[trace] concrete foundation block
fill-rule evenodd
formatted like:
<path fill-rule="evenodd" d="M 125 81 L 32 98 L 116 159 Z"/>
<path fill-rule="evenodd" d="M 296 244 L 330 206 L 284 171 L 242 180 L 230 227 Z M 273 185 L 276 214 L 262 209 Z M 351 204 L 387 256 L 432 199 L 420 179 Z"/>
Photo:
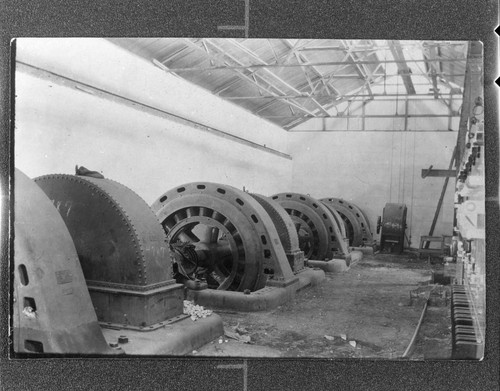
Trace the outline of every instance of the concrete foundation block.
<path fill-rule="evenodd" d="M 310 260 L 307 262 L 310 267 L 318 268 L 326 272 L 333 273 L 341 273 L 350 270 L 346 263 L 346 260 L 342 259 L 333 259 L 328 261 L 324 261 Z"/>
<path fill-rule="evenodd" d="M 299 285 L 297 280 L 297 283 L 283 288 L 279 287 L 267 286 L 259 290 L 247 294 L 242 292 L 228 291 L 222 291 L 211 289 L 207 289 L 199 291 L 194 291 L 188 290 L 188 300 L 193 300 L 196 304 L 213 309 L 229 310 L 247 312 L 258 311 L 262 311 L 275 308 L 283 304 L 293 298 Z"/>
<path fill-rule="evenodd" d="M 356 252 L 356 251 L 360 252 L 365 255 L 373 255 L 374 253 L 374 247 L 370 246 L 367 246 L 363 247 L 350 247 L 350 249 L 352 252 Z"/>
<path fill-rule="evenodd" d="M 364 254 L 367 254 L 361 250 L 356 249 L 356 250 L 351 251 L 350 254 L 351 258 L 349 267 L 350 266 L 352 266 L 358 262 L 362 259 Z M 372 250 L 372 255 L 373 253 L 373 248 Z"/>
<path fill-rule="evenodd" d="M 297 291 L 301 290 L 307 287 L 318 285 L 323 282 L 326 278 L 325 271 L 318 269 L 306 268 L 298 273 L 297 276 L 299 280 L 299 287 Z"/>
<path fill-rule="evenodd" d="M 222 319 L 216 314 L 212 314 L 205 318 L 200 318 L 194 321 L 189 317 L 155 330 L 151 331 L 140 331 L 132 330 L 103 328 L 102 331 L 107 342 L 111 344 L 116 344 L 128 355 L 183 355 L 188 354 L 210 342 L 224 334 Z M 119 343 L 118 341 L 123 339 L 126 336 L 127 343 Z"/>
<path fill-rule="evenodd" d="M 296 292 L 307 287 L 317 285 L 324 281 L 326 277 L 323 270 L 316 270 L 309 268 L 305 268 L 296 274 L 295 278 L 285 285 L 277 286 L 273 286 L 269 285 L 259 290 L 249 293 L 230 291 L 222 291 L 210 289 L 198 290 L 187 290 L 187 299 L 194 301 L 196 304 L 213 309 L 228 310 L 245 312 L 262 311 L 273 309 L 285 303 L 293 298 Z"/>

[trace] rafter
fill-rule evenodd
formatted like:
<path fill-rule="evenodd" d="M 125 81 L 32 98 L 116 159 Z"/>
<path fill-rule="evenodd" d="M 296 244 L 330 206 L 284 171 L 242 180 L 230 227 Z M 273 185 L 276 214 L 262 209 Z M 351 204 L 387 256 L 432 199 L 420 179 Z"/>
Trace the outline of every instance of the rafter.
<path fill-rule="evenodd" d="M 346 132 L 346 129 L 324 129 L 326 130 L 320 129 L 288 129 L 287 131 L 291 133 L 306 133 L 329 132 Z M 368 130 L 358 129 L 349 129 L 348 132 L 374 132 L 379 133 L 384 132 L 395 133 L 404 132 L 404 130 L 398 129 L 372 129 Z M 432 133 L 441 132 L 446 133 L 457 132 L 455 131 L 451 131 L 447 129 L 411 129 L 406 132 L 415 133 L 425 132 Z"/>
<path fill-rule="evenodd" d="M 272 52 L 275 59 L 275 63 L 278 63 L 278 57 L 276 52 L 272 44 L 270 39 L 266 39 L 267 42 Z"/>
<path fill-rule="evenodd" d="M 232 38 L 227 41 L 229 42 L 243 51 L 255 60 L 264 65 L 270 65 L 259 57 L 259 56 L 249 49 Z M 280 77 L 268 69 L 264 67 L 263 71 L 275 80 L 283 85 L 296 94 L 302 94 L 302 92 L 298 90 Z M 310 99 L 321 112 L 328 114 L 324 107 L 316 100 L 316 99 L 312 98 Z"/>
<path fill-rule="evenodd" d="M 386 114 L 354 115 L 349 114 L 347 115 L 341 115 L 314 115 L 316 116 L 302 115 L 287 116 L 279 115 L 263 115 L 262 118 L 327 118 L 405 118 L 441 118 L 460 117 L 459 114 L 407 114 Z"/>
<path fill-rule="evenodd" d="M 169 56 L 157 61 L 164 65 L 169 61 L 171 61 L 171 60 L 187 50 L 187 47 L 183 47 L 171 54 Z"/>
<path fill-rule="evenodd" d="M 216 89 L 211 91 L 213 94 L 218 95 L 224 91 L 232 87 L 238 83 L 241 82 L 241 78 L 239 77 L 238 77 L 233 80 L 220 86 Z"/>
<path fill-rule="evenodd" d="M 453 108 L 451 104 L 444 98 L 440 91 L 438 87 L 438 83 L 437 78 L 434 78 L 423 70 L 419 64 L 416 64 L 416 65 L 418 69 L 421 73 L 429 82 L 429 83 L 433 85 L 432 91 L 435 99 L 439 99 L 445 106 L 447 106 L 450 112 L 453 112 Z M 449 84 L 450 92 L 450 93 L 455 89 L 450 85 Z"/>
<path fill-rule="evenodd" d="M 313 66 L 309 66 L 307 58 L 301 53 L 297 51 L 296 56 L 298 62 L 307 64 L 310 68 L 302 67 L 301 69 L 309 83 L 310 82 L 310 78 L 307 73 L 307 69 L 311 69 L 318 79 L 318 83 L 316 84 L 315 89 L 311 88 L 311 96 L 315 92 L 320 83 L 321 83 L 326 90 L 329 95 L 331 95 L 330 88 L 336 94 L 334 95 L 339 95 L 339 92 L 332 86 L 328 82 L 325 77 L 317 68 Z"/>
<path fill-rule="evenodd" d="M 227 69 L 243 69 L 266 68 L 293 68 L 306 66 L 310 67 L 323 66 L 331 66 L 336 65 L 345 67 L 353 64 L 340 61 L 322 61 L 322 62 L 299 64 L 287 63 L 289 64 L 270 64 L 266 65 L 260 64 L 248 64 L 239 66 L 237 65 L 215 66 L 211 67 L 194 67 L 174 68 L 170 68 L 168 72 L 200 72 Z M 407 64 L 407 62 L 418 63 L 423 63 L 427 60 L 421 59 L 423 60 L 411 60 L 407 61 L 391 60 L 374 60 L 358 61 L 357 64 L 363 64 L 367 65 L 372 64 L 378 65 L 379 63 L 384 64 Z M 465 64 L 465 60 L 447 59 L 439 59 L 440 62 L 456 62 L 463 61 Z M 405 72 L 401 74 L 411 74 L 410 70 Z"/>
<path fill-rule="evenodd" d="M 294 45 L 287 39 L 283 39 L 279 41 L 289 50 L 281 55 L 275 57 L 276 63 L 270 64 L 275 66 L 284 65 L 290 65 L 290 60 L 295 57 L 295 52 L 306 46 L 314 40 L 297 40 Z M 278 72 L 282 70 L 280 68 Z"/>
<path fill-rule="evenodd" d="M 425 63 L 432 79 L 433 87 L 435 92 L 436 99 L 440 98 L 437 92 L 439 91 L 438 84 L 438 76 L 440 82 L 444 84 L 451 90 L 456 88 L 445 78 L 451 76 L 465 76 L 465 74 L 446 74 L 442 72 L 441 67 L 439 51 L 439 47 L 434 43 L 425 42 L 421 43 L 421 47 L 426 63 Z"/>
<path fill-rule="evenodd" d="M 388 41 L 391 52 L 397 64 L 398 69 L 401 74 L 407 93 L 411 95 L 416 93 L 411 76 L 411 70 L 408 66 L 401 45 L 398 41 Z M 414 59 L 413 62 L 417 62 Z"/>
<path fill-rule="evenodd" d="M 352 48 L 348 41 L 344 40 L 342 40 L 342 44 L 343 44 L 346 50 L 346 52 L 348 56 L 353 62 L 361 78 L 365 80 L 365 85 L 371 97 L 373 97 L 373 93 L 371 89 L 370 84 L 371 79 L 368 75 L 367 68 L 366 70 L 365 65 L 361 64 L 361 65 L 357 63 L 358 58 L 352 53 Z"/>
<path fill-rule="evenodd" d="M 439 90 L 437 80 L 437 74 L 438 70 L 435 63 L 435 59 L 437 55 L 436 51 L 436 47 L 434 45 L 430 46 L 426 45 L 427 46 L 423 47 L 424 58 L 429 60 L 425 63 L 430 72 L 430 76 L 432 81 L 434 96 L 435 100 L 439 98 Z"/>
<path fill-rule="evenodd" d="M 241 66 L 241 69 L 234 69 L 235 74 L 239 77 L 247 81 L 261 89 L 269 94 L 274 95 L 278 95 L 270 89 L 273 88 L 279 93 L 283 94 L 279 89 L 273 86 L 264 86 L 258 83 L 249 75 L 245 73 L 245 68 Z M 220 68 L 226 69 L 227 65 L 224 60 L 220 59 L 216 54 L 214 57 L 214 53 L 207 54 L 205 50 L 201 47 L 189 39 L 185 38 L 186 43 L 197 50 L 202 52 L 211 59 L 218 63 Z M 217 51 L 220 56 L 224 55 L 233 62 L 237 64 L 242 64 L 238 60 L 229 54 L 224 52 L 225 51 L 209 39 L 201 39 L 206 43 L 210 44 L 212 48 L 213 48 Z M 314 115 L 314 113 L 308 110 L 301 105 L 297 103 L 292 100 L 288 100 L 287 104 L 291 105 L 300 110 L 310 115 Z M 251 74 L 255 74 L 255 77 L 258 78 L 266 83 L 269 83 L 254 72 L 247 70 Z"/>
<path fill-rule="evenodd" d="M 284 94 L 284 91 L 279 88 L 275 86 L 270 84 L 266 79 L 259 75 L 258 75 L 255 70 L 252 74 L 256 80 L 257 76 L 261 81 L 263 81 L 269 85 L 264 87 L 254 81 L 261 88 L 265 91 L 269 93 L 270 88 L 274 88 L 278 92 L 278 96 Z M 236 64 L 243 65 L 240 61 L 233 56 L 227 53 L 210 39 L 203 39 L 218 51 L 230 59 Z M 308 114 L 313 115 L 315 114 L 309 110 L 301 105 L 291 100 L 286 100 L 287 104 L 291 105 Z M 272 92 L 270 93 L 276 95 Z M 241 74 L 244 75 L 244 73 Z"/>

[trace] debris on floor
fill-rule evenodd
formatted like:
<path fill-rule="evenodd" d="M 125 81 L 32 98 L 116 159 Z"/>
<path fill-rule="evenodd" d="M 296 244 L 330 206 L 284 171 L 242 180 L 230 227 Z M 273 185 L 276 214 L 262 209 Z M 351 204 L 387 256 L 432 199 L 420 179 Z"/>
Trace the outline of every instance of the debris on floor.
<path fill-rule="evenodd" d="M 418 305 L 409 305 L 410 290 L 429 293 L 433 286 L 429 284 L 432 272 L 430 264 L 417 259 L 415 253 L 402 255 L 382 254 L 361 259 L 348 273 L 329 275 L 322 285 L 299 292 L 294 299 L 273 310 L 250 313 L 220 313 L 226 327 L 220 345 L 217 340 L 198 351 L 197 356 L 282 357 L 355 358 L 372 358 L 395 359 L 400 358 L 413 335 L 423 309 Z M 424 353 L 422 349 L 428 349 L 434 338 L 443 338 L 439 345 L 441 350 L 450 341 L 449 316 L 434 317 L 435 323 L 427 332 L 424 326 L 426 342 L 421 341 L 415 359 L 438 356 L 436 352 Z M 446 311 L 447 307 L 432 307 L 431 310 Z M 250 337 L 250 343 L 245 342 L 245 336 Z M 417 294 L 416 300 L 426 300 L 421 297 Z M 434 293 L 438 293 L 440 288 L 436 288 Z M 438 321 L 443 327 L 437 327 Z M 229 342 L 223 343 L 225 337 Z"/>
<path fill-rule="evenodd" d="M 185 314 L 190 315 L 191 319 L 191 320 L 195 321 L 200 318 L 205 318 L 213 313 L 211 310 L 204 309 L 204 307 L 199 305 L 196 305 L 192 302 L 188 300 L 184 300 L 183 305 L 184 305 L 183 312 Z"/>
<path fill-rule="evenodd" d="M 239 323 L 238 325 L 230 328 L 228 327 L 224 327 L 224 333 L 226 337 L 233 339 L 239 342 L 246 343 L 248 344 L 251 343 L 251 338 L 248 334 L 248 331 L 244 328 L 239 327 Z"/>

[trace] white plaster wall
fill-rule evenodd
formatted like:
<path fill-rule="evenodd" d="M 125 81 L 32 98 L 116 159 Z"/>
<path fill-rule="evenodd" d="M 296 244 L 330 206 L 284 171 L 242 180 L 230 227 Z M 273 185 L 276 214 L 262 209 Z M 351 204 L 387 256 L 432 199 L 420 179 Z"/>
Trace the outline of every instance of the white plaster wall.
<path fill-rule="evenodd" d="M 149 62 L 104 39 L 94 38 L 23 38 L 17 40 L 17 60 L 39 67 L 130 99 L 137 100 L 141 102 L 205 124 L 281 151 L 286 147 L 285 131 L 270 122 L 263 120 L 238 106 L 234 105 L 183 79 L 160 69 Z"/>
<path fill-rule="evenodd" d="M 52 173 L 73 173 L 76 164 L 101 172 L 108 177 L 124 184 L 135 191 L 149 203 L 174 186 L 193 181 L 208 181 L 222 183 L 264 194 L 271 194 L 291 187 L 292 161 L 230 140 L 96 96 L 21 72 L 16 72 L 15 165 L 31 177 Z M 17 45 L 17 59 L 38 67 L 194 120 L 237 136 L 286 153 L 287 142 L 284 130 L 208 93 L 200 88 L 166 73 L 145 61 L 104 40 L 98 39 L 20 39 Z"/>
<path fill-rule="evenodd" d="M 456 140 L 456 132 L 443 133 L 427 132 L 423 133 L 409 132 L 316 132 L 314 133 L 291 133 L 289 139 L 289 151 L 294 156 L 292 190 L 298 192 L 306 193 L 318 198 L 329 197 L 338 197 L 351 201 L 360 207 L 368 217 L 373 233 L 378 216 L 382 215 L 383 208 L 386 203 L 405 203 L 408 208 L 407 222 L 408 224 L 407 235 L 411 237 L 411 247 L 418 247 L 420 236 L 428 234 L 445 178 L 429 177 L 421 179 L 421 169 L 432 165 L 437 169 L 447 169 Z M 452 235 L 454 179 L 451 177 L 434 235 Z"/>

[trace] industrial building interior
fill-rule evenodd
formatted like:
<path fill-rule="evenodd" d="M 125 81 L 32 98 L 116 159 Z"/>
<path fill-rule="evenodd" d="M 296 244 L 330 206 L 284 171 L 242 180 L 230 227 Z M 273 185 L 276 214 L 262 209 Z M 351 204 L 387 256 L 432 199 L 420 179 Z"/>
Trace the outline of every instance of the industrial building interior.
<path fill-rule="evenodd" d="M 483 78 L 483 50 L 481 42 L 307 39 L 152 38 L 23 38 L 15 40 L 15 228 L 11 323 L 13 352 L 22 356 L 56 355 L 290 357 L 411 359 L 481 359 L 484 354 L 485 316 L 485 216 Z"/>

